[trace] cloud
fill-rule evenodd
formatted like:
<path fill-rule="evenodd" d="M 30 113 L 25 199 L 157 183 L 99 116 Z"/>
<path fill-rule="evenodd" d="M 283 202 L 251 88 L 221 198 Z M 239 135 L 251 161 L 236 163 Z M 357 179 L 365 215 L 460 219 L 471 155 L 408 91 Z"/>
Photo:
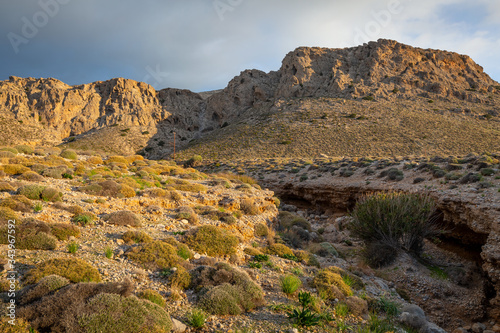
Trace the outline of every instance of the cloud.
<path fill-rule="evenodd" d="M 0 79 L 7 79 L 9 75 L 40 77 L 55 77 L 70 84 L 78 84 L 118 77 L 123 77 L 147 82 L 156 88 L 177 87 L 200 91 L 224 87 L 230 79 L 244 69 L 255 68 L 267 71 L 279 69 L 283 57 L 298 46 L 346 47 L 355 45 L 368 39 L 389 38 L 417 46 L 445 49 L 471 55 L 493 78 L 500 79 L 500 71 L 496 59 L 500 51 L 500 34 L 497 19 L 500 15 L 500 6 L 497 1 L 479 0 L 474 3 L 458 0 L 383 0 L 335 1 L 311 0 L 307 2 L 298 0 L 196 0 L 186 1 L 164 0 L 144 0 L 140 2 L 129 0 L 41 0 L 29 2 L 4 1 L 0 6 L 0 30 L 2 38 L 0 57 L 3 62 L 0 68 Z M 15 53 L 7 38 L 9 31 L 22 36 L 23 18 L 33 22 L 34 15 L 44 11 L 40 3 L 48 4 L 60 1 L 58 10 L 28 43 L 19 45 L 19 53 Z M 390 6 L 399 3 L 399 13 L 390 13 Z M 390 17 L 384 16 L 389 11 Z"/>

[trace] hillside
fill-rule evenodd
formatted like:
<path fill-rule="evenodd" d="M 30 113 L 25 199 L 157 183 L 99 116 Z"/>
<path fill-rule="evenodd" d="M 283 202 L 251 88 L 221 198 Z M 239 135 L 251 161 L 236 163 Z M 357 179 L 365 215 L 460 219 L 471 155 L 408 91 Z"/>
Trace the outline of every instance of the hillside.
<path fill-rule="evenodd" d="M 389 40 L 380 40 L 352 48 L 336 49 L 300 47 L 286 56 L 279 71 L 267 73 L 257 70 L 248 70 L 235 77 L 223 90 L 197 94 L 187 90 L 167 89 L 156 91 L 148 84 L 122 79 L 116 79 L 77 86 L 69 86 L 55 79 L 25 79 L 12 77 L 0 83 L 0 116 L 10 122 L 9 131 L 23 133 L 19 136 L 3 135 L 1 139 L 5 144 L 23 143 L 27 140 L 38 145 L 62 144 L 82 150 L 98 150 L 113 153 L 140 153 L 151 158 L 167 158 L 173 151 L 174 131 L 177 151 L 188 148 L 184 156 L 198 153 L 210 158 L 269 157 L 316 157 L 320 154 L 339 156 L 356 155 L 457 154 L 499 150 L 499 124 L 500 86 L 467 56 L 445 51 L 417 48 Z"/>

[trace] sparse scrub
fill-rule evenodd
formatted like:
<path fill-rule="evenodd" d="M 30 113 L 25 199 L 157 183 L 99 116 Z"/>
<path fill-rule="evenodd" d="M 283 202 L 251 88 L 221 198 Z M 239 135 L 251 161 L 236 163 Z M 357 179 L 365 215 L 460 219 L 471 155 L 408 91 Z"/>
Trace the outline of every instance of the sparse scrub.
<path fill-rule="evenodd" d="M 284 257 L 287 255 L 294 256 L 294 253 L 290 248 L 283 244 L 276 243 L 267 247 L 266 251 L 267 253 L 272 255 L 276 255 L 280 257 Z"/>
<path fill-rule="evenodd" d="M 24 284 L 31 284 L 36 283 L 46 276 L 51 275 L 58 275 L 66 278 L 72 282 L 99 282 L 101 278 L 98 270 L 83 260 L 75 258 L 69 259 L 58 258 L 46 260 L 37 266 L 37 267 L 27 272 L 24 278 Z"/>
<path fill-rule="evenodd" d="M 20 218 L 18 214 L 10 208 L 6 207 L 0 207 L 0 225 L 5 225 L 7 224 L 9 220 L 15 220 L 16 222 L 20 220 Z"/>
<path fill-rule="evenodd" d="M 153 303 L 158 305 L 163 308 L 166 306 L 166 301 L 163 296 L 161 296 L 158 292 L 151 289 L 146 289 L 138 294 L 138 298 L 145 299 Z"/>
<path fill-rule="evenodd" d="M 18 179 L 23 180 L 30 181 L 34 181 L 39 182 L 44 180 L 44 177 L 35 172 L 31 171 L 26 171 L 28 172 L 25 172 L 18 177 Z"/>
<path fill-rule="evenodd" d="M 198 215 L 197 215 L 193 209 L 193 208 L 186 206 L 182 206 L 177 209 L 177 213 L 175 217 L 175 218 L 180 220 L 184 219 L 188 221 L 189 223 L 193 225 L 197 225 L 199 221 Z"/>
<path fill-rule="evenodd" d="M 80 214 L 78 214 L 73 217 L 73 222 L 81 226 L 93 225 L 94 217 L 92 214 L 84 213 Z"/>
<path fill-rule="evenodd" d="M 282 292 L 283 291 L 285 294 L 289 295 L 293 294 L 302 284 L 301 280 L 297 277 L 294 275 L 286 275 L 280 279 Z"/>
<path fill-rule="evenodd" d="M 435 204 L 433 199 L 427 196 L 416 194 L 409 194 L 395 192 L 391 193 L 380 193 L 366 197 L 358 202 L 351 214 L 353 218 L 350 228 L 354 235 L 362 239 L 368 244 L 386 244 L 396 249 L 400 248 L 417 254 L 421 252 L 424 238 L 435 234 L 439 231 L 434 222 L 433 215 L 435 212 Z"/>
<path fill-rule="evenodd" d="M 18 145 L 14 147 L 16 151 L 17 150 L 20 153 L 28 154 L 32 154 L 34 151 L 32 147 L 27 145 Z"/>
<path fill-rule="evenodd" d="M 76 253 L 77 252 L 79 248 L 79 244 L 73 241 L 74 242 L 69 243 L 67 246 L 68 252 L 72 254 Z"/>
<path fill-rule="evenodd" d="M 55 236 L 58 240 L 68 240 L 71 236 L 75 237 L 79 237 L 80 235 L 80 229 L 76 226 L 71 224 L 61 223 L 58 223 L 54 224 L 50 224 L 51 234 Z"/>
<path fill-rule="evenodd" d="M 139 246 L 131 248 L 126 254 L 129 259 L 139 264 L 146 269 L 164 269 L 176 266 L 183 260 L 177 255 L 177 251 L 175 247 L 165 242 L 156 240 L 148 243 L 141 243 Z"/>
<path fill-rule="evenodd" d="M 13 186 L 6 182 L 0 182 L 0 192 L 11 192 L 15 190 L 15 188 Z"/>
<path fill-rule="evenodd" d="M 19 175 L 26 172 L 31 171 L 29 168 L 20 164 L 5 164 L 7 165 L 3 165 L 3 171 L 8 175 Z"/>
<path fill-rule="evenodd" d="M 107 223 L 115 225 L 119 225 L 124 226 L 128 225 L 134 227 L 140 227 L 142 224 L 140 217 L 134 213 L 130 211 L 124 211 L 126 210 L 122 211 L 117 211 L 107 215 L 102 218 L 107 222 Z"/>
<path fill-rule="evenodd" d="M 269 232 L 269 229 L 267 225 L 263 223 L 259 223 L 254 226 L 254 232 L 255 236 L 260 237 L 264 237 L 268 236 Z"/>
<path fill-rule="evenodd" d="M 70 149 L 66 149 L 61 152 L 60 156 L 67 159 L 76 160 L 78 157 L 77 153 L 74 150 Z"/>
<path fill-rule="evenodd" d="M 318 272 L 313 279 L 312 284 L 319 292 L 324 293 L 327 299 L 333 299 L 337 298 L 342 299 L 346 296 L 351 296 L 352 292 L 351 288 L 344 282 L 340 274 L 336 273 L 330 269 L 326 268 L 328 269 L 323 269 Z"/>
<path fill-rule="evenodd" d="M 199 309 L 193 309 L 187 316 L 187 320 L 189 324 L 190 325 L 195 328 L 200 328 L 204 326 L 207 318 L 207 316 L 203 310 Z"/>
<path fill-rule="evenodd" d="M 206 311 L 218 315 L 238 315 L 245 311 L 249 311 L 264 303 L 262 288 L 250 279 L 246 273 L 227 264 L 223 263 L 217 263 L 216 267 L 200 266 L 191 271 L 192 281 L 193 286 L 200 290 L 208 289 L 208 291 L 201 296 L 199 306 Z"/>
<path fill-rule="evenodd" d="M 247 215 L 256 215 L 260 213 L 259 207 L 256 205 L 252 199 L 243 199 L 240 203 L 240 207 L 243 212 Z"/>
<path fill-rule="evenodd" d="M 186 236 L 186 244 L 194 250 L 200 253 L 205 253 L 210 256 L 221 256 L 235 253 L 236 247 L 239 243 L 239 239 L 227 231 L 226 230 L 209 225 L 205 225 L 198 228 Z"/>
<path fill-rule="evenodd" d="M 122 239 L 123 239 L 125 243 L 129 244 L 138 243 L 145 243 L 150 242 L 154 239 L 153 238 L 143 231 L 127 231 L 123 234 Z"/>

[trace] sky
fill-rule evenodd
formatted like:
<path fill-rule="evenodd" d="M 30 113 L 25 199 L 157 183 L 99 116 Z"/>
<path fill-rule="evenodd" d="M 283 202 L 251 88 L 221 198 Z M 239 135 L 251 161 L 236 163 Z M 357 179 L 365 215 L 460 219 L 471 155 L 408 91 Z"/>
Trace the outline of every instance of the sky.
<path fill-rule="evenodd" d="M 447 50 L 469 55 L 496 81 L 500 81 L 500 1 L 496 0 L 270 0 L 23 0 L 0 0 L 0 80 L 6 80 L 11 76 L 43 78 L 52 77 L 71 85 L 75 85 L 121 77 L 145 82 L 157 89 L 170 87 L 188 89 L 198 92 L 224 88 L 231 79 L 245 69 L 278 70 L 285 55 L 299 46 L 315 46 L 333 48 L 353 47 L 380 38 L 393 39 L 412 46 Z"/>

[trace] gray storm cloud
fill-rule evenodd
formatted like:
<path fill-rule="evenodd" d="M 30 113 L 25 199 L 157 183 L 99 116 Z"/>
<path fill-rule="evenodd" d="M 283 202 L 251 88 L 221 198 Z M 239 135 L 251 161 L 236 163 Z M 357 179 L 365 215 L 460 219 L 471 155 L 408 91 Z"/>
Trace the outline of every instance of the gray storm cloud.
<path fill-rule="evenodd" d="M 417 46 L 446 49 L 471 55 L 496 80 L 500 80 L 500 66 L 496 60 L 500 51 L 499 23 L 494 17 L 500 17 L 499 3 L 487 0 L 476 1 L 473 8 L 466 1 L 448 0 L 437 1 L 391 0 L 328 1 L 252 0 L 133 1 L 129 0 L 45 0 L 27 1 L 3 0 L 0 4 L 0 28 L 2 41 L 0 51 L 0 81 L 11 75 L 26 77 L 54 77 L 70 84 L 78 84 L 121 77 L 147 82 L 156 88 L 175 87 L 200 91 L 222 88 L 234 76 L 244 69 L 255 68 L 266 71 L 277 70 L 285 54 L 299 46 L 346 47 L 381 38 L 389 38 Z"/>

